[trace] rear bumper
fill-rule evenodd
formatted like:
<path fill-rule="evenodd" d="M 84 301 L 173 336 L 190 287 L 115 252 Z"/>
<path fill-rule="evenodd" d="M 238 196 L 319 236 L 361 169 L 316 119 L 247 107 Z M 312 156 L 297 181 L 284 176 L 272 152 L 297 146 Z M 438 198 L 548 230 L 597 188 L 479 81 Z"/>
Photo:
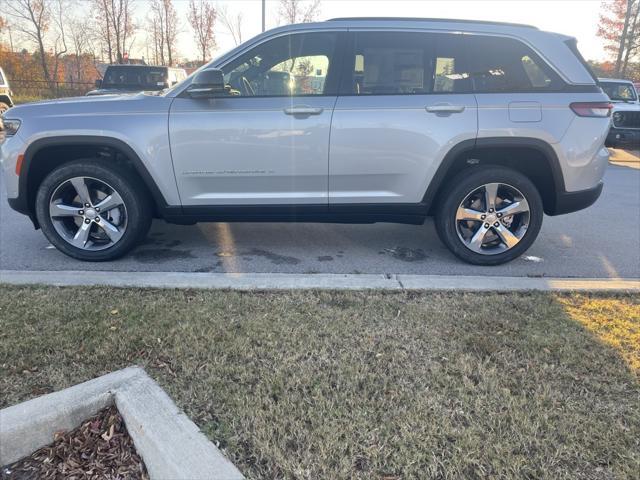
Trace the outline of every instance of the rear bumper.
<path fill-rule="evenodd" d="M 555 208 L 551 211 L 546 213 L 550 215 L 559 215 L 573 212 L 584 209 L 594 204 L 601 194 L 603 189 L 603 183 L 601 180 L 595 187 L 585 190 L 573 192 L 561 192 L 556 195 L 556 201 Z"/>
<path fill-rule="evenodd" d="M 608 134 L 606 141 L 606 145 L 612 147 L 633 145 L 635 146 L 640 145 L 640 129 L 611 128 Z"/>

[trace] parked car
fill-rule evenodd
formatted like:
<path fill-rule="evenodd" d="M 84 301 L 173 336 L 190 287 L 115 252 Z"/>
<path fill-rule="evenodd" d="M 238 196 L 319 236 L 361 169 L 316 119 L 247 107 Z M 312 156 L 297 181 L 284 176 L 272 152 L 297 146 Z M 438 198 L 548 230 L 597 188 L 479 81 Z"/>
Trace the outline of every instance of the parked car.
<path fill-rule="evenodd" d="M 9 82 L 4 72 L 0 66 L 0 115 L 6 111 L 13 106 L 12 96 L 12 92 L 10 88 Z"/>
<path fill-rule="evenodd" d="M 599 81 L 601 86 L 613 104 L 612 121 L 611 127 L 605 143 L 610 147 L 629 147 L 640 149 L 640 102 L 637 89 L 633 83 L 629 80 L 606 78 L 600 78 Z"/>
<path fill-rule="evenodd" d="M 160 66 L 134 65 L 109 65 L 106 70 L 103 79 L 96 81 L 96 89 L 87 93 L 88 96 L 131 93 L 146 91 L 159 91 L 171 87 L 184 80 L 187 76 L 185 69 Z"/>
<path fill-rule="evenodd" d="M 4 123 L 5 139 L 0 151 L 10 206 L 29 216 L 59 250 L 72 257 L 92 261 L 112 260 L 126 253 L 143 239 L 154 216 L 180 225 L 204 221 L 331 222 L 360 223 L 387 222 L 421 224 L 432 215 L 441 240 L 458 257 L 473 264 L 494 265 L 514 259 L 530 248 L 542 226 L 543 214 L 558 215 L 586 208 L 598 199 L 609 154 L 604 145 L 610 122 L 611 104 L 580 55 L 573 38 L 523 25 L 455 20 L 351 18 L 283 27 L 261 34 L 205 66 L 187 80 L 162 93 L 59 100 L 15 107 Z M 296 78 L 292 88 L 282 89 L 287 72 Z"/>

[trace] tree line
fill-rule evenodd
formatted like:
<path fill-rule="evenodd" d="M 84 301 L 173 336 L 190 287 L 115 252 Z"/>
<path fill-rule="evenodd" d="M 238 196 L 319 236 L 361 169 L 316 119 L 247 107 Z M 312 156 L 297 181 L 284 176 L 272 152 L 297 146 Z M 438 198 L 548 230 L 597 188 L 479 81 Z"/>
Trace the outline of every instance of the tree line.
<path fill-rule="evenodd" d="M 220 6 L 209 0 L 189 0 L 186 15 L 179 15 L 172 0 L 0 0 L 0 62 L 13 78 L 27 77 L 46 84 L 53 93 L 60 81 L 70 77 L 68 69 L 78 70 L 72 77 L 82 81 L 87 77 L 81 70 L 87 69 L 87 62 L 115 64 L 133 62 L 133 52 L 141 52 L 149 64 L 175 66 L 183 59 L 178 50 L 178 35 L 185 32 L 191 33 L 199 57 L 192 64 L 204 64 L 216 48 L 216 35 L 221 32 L 228 34 L 236 45 L 242 43 L 245 18 L 241 10 L 230 10 L 228 2 Z M 314 21 L 318 17 L 321 0 L 280 0 L 277 15 L 278 24 Z M 33 65 L 37 65 L 37 74 Z"/>
<path fill-rule="evenodd" d="M 640 0 L 613 0 L 603 3 L 597 35 L 605 41 L 605 49 L 610 53 L 611 59 L 595 66 L 604 75 L 627 78 L 640 82 Z"/>

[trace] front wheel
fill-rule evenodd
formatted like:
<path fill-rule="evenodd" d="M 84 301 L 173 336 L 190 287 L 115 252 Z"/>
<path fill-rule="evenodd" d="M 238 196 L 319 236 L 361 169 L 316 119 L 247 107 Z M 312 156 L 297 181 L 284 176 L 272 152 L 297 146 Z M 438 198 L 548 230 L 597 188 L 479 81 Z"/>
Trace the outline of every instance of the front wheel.
<path fill-rule="evenodd" d="M 441 239 L 451 252 L 466 262 L 478 265 L 498 265 L 511 261 L 524 253 L 534 242 L 541 228 L 543 216 L 543 205 L 540 195 L 532 182 L 524 175 L 508 168 L 497 166 L 464 171 L 453 179 L 444 189 L 446 193 L 439 203 L 436 215 L 436 228 Z"/>
<path fill-rule="evenodd" d="M 86 261 L 106 261 L 119 258 L 133 248 L 146 234 L 150 226 L 152 217 L 150 201 L 141 185 L 130 172 L 121 167 L 106 165 L 96 160 L 88 159 L 65 164 L 53 170 L 42 182 L 37 193 L 35 207 L 37 219 L 47 239 L 59 250 L 69 256 Z"/>
<path fill-rule="evenodd" d="M 0 114 L 4 113 L 5 112 L 10 109 L 9 105 L 3 102 L 0 102 Z"/>

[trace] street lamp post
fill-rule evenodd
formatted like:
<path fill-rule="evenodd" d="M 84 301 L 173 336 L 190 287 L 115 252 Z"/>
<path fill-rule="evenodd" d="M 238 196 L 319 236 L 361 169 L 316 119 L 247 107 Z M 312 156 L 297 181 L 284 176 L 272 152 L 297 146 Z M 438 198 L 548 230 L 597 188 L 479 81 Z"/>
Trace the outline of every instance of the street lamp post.
<path fill-rule="evenodd" d="M 265 30 L 266 9 L 266 0 L 262 0 L 262 32 L 266 31 Z"/>

